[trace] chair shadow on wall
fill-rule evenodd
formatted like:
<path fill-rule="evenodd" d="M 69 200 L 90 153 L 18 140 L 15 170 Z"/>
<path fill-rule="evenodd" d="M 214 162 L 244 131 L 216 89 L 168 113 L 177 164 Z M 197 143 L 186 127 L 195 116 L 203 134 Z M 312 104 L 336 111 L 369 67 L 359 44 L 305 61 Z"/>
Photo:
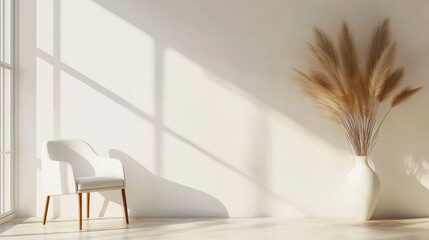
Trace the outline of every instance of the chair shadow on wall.
<path fill-rule="evenodd" d="M 204 192 L 181 185 L 158 176 L 152 173 L 129 155 L 117 149 L 109 149 L 109 156 L 119 160 L 123 163 L 126 176 L 126 185 L 128 205 L 130 216 L 133 216 L 135 212 L 140 212 L 149 217 L 169 217 L 173 216 L 178 217 L 208 217 L 225 218 L 229 215 L 224 205 L 218 200 L 212 196 Z M 103 217 L 110 201 L 120 204 L 122 203 L 119 195 L 109 192 L 99 192 L 104 198 L 104 202 L 98 217 Z"/>

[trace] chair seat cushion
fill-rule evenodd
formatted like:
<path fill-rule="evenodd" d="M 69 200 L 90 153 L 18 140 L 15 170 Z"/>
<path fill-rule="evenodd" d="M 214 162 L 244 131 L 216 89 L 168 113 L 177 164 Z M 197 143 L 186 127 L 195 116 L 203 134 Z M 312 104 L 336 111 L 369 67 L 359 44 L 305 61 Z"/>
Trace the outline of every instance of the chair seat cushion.
<path fill-rule="evenodd" d="M 82 191 L 89 190 L 107 188 L 113 188 L 120 187 L 124 186 L 124 182 L 121 178 L 107 177 L 77 177 L 76 179 L 78 191 Z"/>

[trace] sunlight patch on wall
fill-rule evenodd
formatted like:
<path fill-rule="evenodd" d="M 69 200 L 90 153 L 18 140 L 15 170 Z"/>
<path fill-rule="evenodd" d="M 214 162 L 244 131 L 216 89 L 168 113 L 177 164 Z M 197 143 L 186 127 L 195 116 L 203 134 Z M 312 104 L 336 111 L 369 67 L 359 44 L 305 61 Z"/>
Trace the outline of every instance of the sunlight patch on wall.
<path fill-rule="evenodd" d="M 411 156 L 413 155 L 409 155 L 405 157 L 404 162 L 404 167 L 407 175 L 415 179 L 426 188 L 429 189 L 429 161 L 423 158 L 417 159 L 418 158 Z"/>
<path fill-rule="evenodd" d="M 216 83 L 205 74 L 205 69 L 201 68 L 198 64 L 188 59 L 179 53 L 171 49 L 165 50 L 165 64 L 164 103 L 163 111 L 164 125 L 168 128 L 211 153 L 216 153 L 219 158 L 227 160 L 232 159 L 242 159 L 248 157 L 248 153 L 243 151 L 253 139 L 248 139 L 254 121 L 258 121 L 261 116 L 258 108 L 244 99 L 240 96 Z M 234 162 L 230 161 L 231 164 L 244 169 L 247 166 L 237 161 Z"/>
<path fill-rule="evenodd" d="M 61 1 L 61 61 L 75 70 L 117 94 L 148 114 L 154 114 L 154 43 L 152 37 L 115 15 L 91 1 L 80 0 Z"/>

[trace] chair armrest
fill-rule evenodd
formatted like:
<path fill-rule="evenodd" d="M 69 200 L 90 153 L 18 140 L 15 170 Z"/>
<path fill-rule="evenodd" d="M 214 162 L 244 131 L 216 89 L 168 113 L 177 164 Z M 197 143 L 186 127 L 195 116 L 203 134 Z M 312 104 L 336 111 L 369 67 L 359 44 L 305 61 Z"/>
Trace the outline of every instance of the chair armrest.
<path fill-rule="evenodd" d="M 97 176 L 108 177 L 112 177 L 121 178 L 124 182 L 125 185 L 125 176 L 124 169 L 122 164 L 119 160 L 112 158 L 104 158 L 98 157 L 92 161 L 92 164 L 94 168 L 96 177 Z"/>
<path fill-rule="evenodd" d="M 76 180 L 72 166 L 67 162 L 48 159 L 42 159 L 42 168 L 41 173 L 42 171 L 43 190 L 46 195 L 54 195 L 71 194 L 77 192 Z"/>

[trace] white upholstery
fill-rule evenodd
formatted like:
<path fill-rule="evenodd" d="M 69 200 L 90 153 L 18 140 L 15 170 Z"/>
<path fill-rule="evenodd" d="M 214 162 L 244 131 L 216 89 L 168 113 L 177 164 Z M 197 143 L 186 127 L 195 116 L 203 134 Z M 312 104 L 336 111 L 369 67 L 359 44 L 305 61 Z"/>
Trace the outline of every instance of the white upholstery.
<path fill-rule="evenodd" d="M 77 190 L 78 192 L 96 190 L 106 188 L 120 188 L 124 186 L 124 184 L 123 179 L 119 178 L 111 177 L 78 177 L 76 178 L 77 186 Z"/>
<path fill-rule="evenodd" d="M 69 139 L 67 140 L 54 140 L 45 142 L 42 147 L 41 157 L 43 188 L 45 195 L 49 196 L 54 195 L 71 194 L 81 192 L 99 191 L 125 188 L 125 178 L 122 164 L 119 160 L 110 158 L 101 158 L 95 152 L 85 141 L 78 139 Z"/>

